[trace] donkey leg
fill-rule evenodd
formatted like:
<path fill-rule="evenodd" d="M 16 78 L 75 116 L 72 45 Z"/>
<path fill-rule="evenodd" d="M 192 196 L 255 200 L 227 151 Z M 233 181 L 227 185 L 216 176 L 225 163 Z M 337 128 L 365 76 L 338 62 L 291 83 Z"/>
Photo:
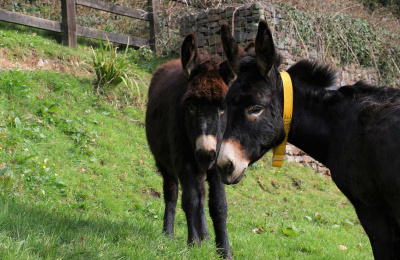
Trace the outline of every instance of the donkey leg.
<path fill-rule="evenodd" d="M 398 224 L 397 224 L 395 229 L 394 232 L 393 245 L 395 258 L 393 259 L 400 260 L 400 225 Z"/>
<path fill-rule="evenodd" d="M 393 211 L 393 216 L 395 224 L 395 227 L 393 231 L 393 245 L 395 257 L 396 260 L 400 260 L 400 203 L 399 205 L 400 198 L 398 197 L 393 197 L 392 201 L 388 202 L 391 204 Z"/>
<path fill-rule="evenodd" d="M 207 179 L 209 183 L 209 206 L 210 214 L 212 219 L 216 237 L 216 247 L 218 248 L 218 252 L 226 259 L 232 259 L 231 249 L 229 243 L 228 235 L 226 225 L 228 209 L 227 204 L 225 191 L 225 187 L 214 168 L 209 170 L 207 175 Z"/>
<path fill-rule="evenodd" d="M 370 240 L 375 260 L 391 260 L 395 259 L 394 252 L 392 236 L 394 227 L 393 219 L 389 215 L 387 207 L 370 207 L 362 205 L 356 206 L 355 207 L 357 215 Z"/>
<path fill-rule="evenodd" d="M 198 181 L 194 173 L 190 172 L 186 172 L 181 175 L 179 179 L 182 187 L 182 208 L 185 213 L 187 222 L 188 230 L 188 239 L 187 241 L 188 245 L 192 245 L 196 244 L 199 246 L 201 245 L 200 234 L 199 235 L 200 227 L 200 215 L 201 195 L 200 186 Z"/>
<path fill-rule="evenodd" d="M 201 181 L 200 186 L 201 195 L 200 214 L 200 228 L 199 233 L 200 231 L 200 236 L 201 240 L 208 240 L 209 238 L 209 232 L 207 227 L 205 209 L 205 202 L 206 192 L 205 181 Z"/>
<path fill-rule="evenodd" d="M 175 213 L 178 196 L 178 181 L 177 177 L 169 174 L 166 170 L 159 166 L 158 168 L 162 174 L 163 178 L 163 187 L 165 207 L 164 217 L 163 232 L 168 235 L 172 238 L 174 237 L 174 227 Z"/>

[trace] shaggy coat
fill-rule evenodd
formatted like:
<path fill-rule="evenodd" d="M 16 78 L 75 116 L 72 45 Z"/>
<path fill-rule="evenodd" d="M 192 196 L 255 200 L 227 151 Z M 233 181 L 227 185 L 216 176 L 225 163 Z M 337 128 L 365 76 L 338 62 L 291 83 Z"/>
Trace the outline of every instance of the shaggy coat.
<path fill-rule="evenodd" d="M 226 258 L 231 258 L 231 254 L 226 227 L 227 205 L 225 194 L 225 188 L 219 177 L 214 166 L 220 147 L 226 122 L 224 98 L 228 90 L 228 86 L 219 73 L 219 61 L 206 55 L 200 57 L 193 34 L 189 34 L 182 43 L 181 59 L 171 61 L 157 69 L 152 78 L 148 95 L 149 99 L 146 114 L 146 132 L 149 146 L 153 154 L 158 168 L 163 178 L 163 186 L 165 205 L 163 232 L 173 237 L 175 212 L 178 195 L 178 183 L 182 188 L 182 207 L 186 215 L 188 230 L 188 244 L 196 244 L 200 245 L 200 241 L 209 237 L 204 209 L 205 197 L 205 179 L 209 184 L 209 209 L 216 235 L 216 243 L 222 256 Z"/>
<path fill-rule="evenodd" d="M 336 84 L 335 72 L 329 67 L 320 65 L 313 61 L 303 60 L 294 65 L 287 71 L 291 77 L 293 85 L 293 110 L 292 123 L 288 138 L 290 142 L 327 166 L 331 171 L 333 181 L 354 206 L 359 219 L 370 240 L 375 258 L 381 260 L 400 259 L 400 90 L 391 88 L 371 86 L 361 82 L 334 90 L 330 88 Z M 285 136 L 282 117 L 283 111 L 283 88 L 278 69 L 281 59 L 274 46 L 270 29 L 265 21 L 261 21 L 255 44 L 255 48 L 242 56 L 236 53 L 229 54 L 229 63 L 236 65 L 222 64 L 221 69 L 233 67 L 238 77 L 229 89 L 226 99 L 228 110 L 228 121 L 217 164 L 222 180 L 227 184 L 238 183 L 242 177 L 247 166 L 261 158 L 267 151 L 281 143 Z M 236 43 L 230 34 L 228 26 L 222 28 L 224 49 L 228 52 Z"/>

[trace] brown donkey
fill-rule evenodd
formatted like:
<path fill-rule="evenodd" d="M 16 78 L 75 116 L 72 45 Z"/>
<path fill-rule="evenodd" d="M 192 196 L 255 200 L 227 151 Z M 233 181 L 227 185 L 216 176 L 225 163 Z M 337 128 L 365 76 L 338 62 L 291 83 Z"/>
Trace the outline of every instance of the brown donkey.
<path fill-rule="evenodd" d="M 186 215 L 188 230 L 188 244 L 201 244 L 201 240 L 207 239 L 209 235 L 206 224 L 206 218 L 204 209 L 205 197 L 205 180 L 209 182 L 209 209 L 216 235 L 216 244 L 221 255 L 225 258 L 231 258 L 231 254 L 226 227 L 227 207 L 225 188 L 216 171 L 214 164 L 219 151 L 226 123 L 226 119 L 224 98 L 228 90 L 227 84 L 234 74 L 224 72 L 225 80 L 219 73 L 219 61 L 207 55 L 199 55 L 194 35 L 189 33 L 184 40 L 181 50 L 181 59 L 171 61 L 159 68 L 154 74 L 150 85 L 148 97 L 149 99 L 146 114 L 146 132 L 149 146 L 153 154 L 158 168 L 163 178 L 163 186 L 165 205 L 163 232 L 173 237 L 175 212 L 178 195 L 178 179 L 182 189 L 182 207 Z"/>

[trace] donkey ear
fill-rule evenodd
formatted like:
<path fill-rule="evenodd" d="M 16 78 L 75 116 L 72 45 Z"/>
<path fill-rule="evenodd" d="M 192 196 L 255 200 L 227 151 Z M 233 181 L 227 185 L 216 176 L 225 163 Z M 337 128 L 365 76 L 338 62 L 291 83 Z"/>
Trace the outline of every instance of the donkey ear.
<path fill-rule="evenodd" d="M 221 39 L 224 51 L 224 52 L 227 57 L 228 62 L 234 73 L 237 74 L 240 72 L 240 64 L 239 59 L 240 53 L 244 51 L 240 48 L 232 35 L 230 31 L 230 27 L 226 24 L 222 24 L 221 27 Z"/>
<path fill-rule="evenodd" d="M 257 63 L 260 71 L 263 76 L 266 77 L 268 73 L 271 69 L 274 63 L 276 53 L 274 44 L 271 32 L 266 21 L 262 19 L 259 23 L 258 31 L 257 34 L 255 44 Z"/>
<path fill-rule="evenodd" d="M 185 72 L 189 77 L 191 73 L 195 68 L 197 66 L 199 54 L 198 53 L 197 42 L 196 44 L 195 36 L 192 32 L 185 37 L 185 38 L 182 44 L 181 51 L 181 59 L 182 67 Z"/>

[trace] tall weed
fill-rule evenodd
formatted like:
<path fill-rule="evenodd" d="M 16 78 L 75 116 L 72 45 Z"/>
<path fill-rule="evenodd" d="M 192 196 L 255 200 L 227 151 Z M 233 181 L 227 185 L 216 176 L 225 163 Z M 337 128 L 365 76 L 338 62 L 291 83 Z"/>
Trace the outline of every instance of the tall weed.
<path fill-rule="evenodd" d="M 91 56 L 92 60 L 92 64 L 96 73 L 97 79 L 97 88 L 103 90 L 108 90 L 112 89 L 119 84 L 124 81 L 125 78 L 127 78 L 127 72 L 126 74 L 128 63 L 126 57 L 129 44 L 129 41 L 122 57 L 119 56 L 117 51 L 118 47 L 114 47 L 110 42 L 108 38 L 106 44 L 103 45 L 103 41 L 99 32 L 99 40 L 100 46 L 98 50 L 92 49 L 92 53 Z"/>

